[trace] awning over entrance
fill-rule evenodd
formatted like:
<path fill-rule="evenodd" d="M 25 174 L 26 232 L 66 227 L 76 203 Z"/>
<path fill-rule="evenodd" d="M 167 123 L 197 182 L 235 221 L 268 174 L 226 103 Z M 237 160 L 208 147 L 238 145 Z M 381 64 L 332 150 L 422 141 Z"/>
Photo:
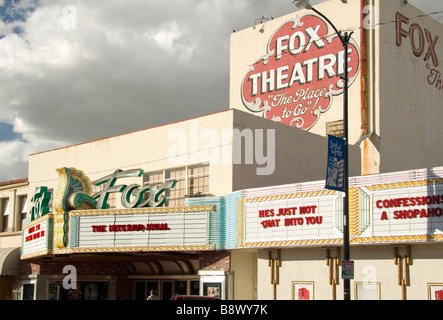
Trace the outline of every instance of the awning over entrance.
<path fill-rule="evenodd" d="M 10 248 L 0 248 L 0 276 L 12 276 L 17 275 L 19 274 L 20 260 L 20 254 L 21 248 L 19 247 L 14 247 Z"/>

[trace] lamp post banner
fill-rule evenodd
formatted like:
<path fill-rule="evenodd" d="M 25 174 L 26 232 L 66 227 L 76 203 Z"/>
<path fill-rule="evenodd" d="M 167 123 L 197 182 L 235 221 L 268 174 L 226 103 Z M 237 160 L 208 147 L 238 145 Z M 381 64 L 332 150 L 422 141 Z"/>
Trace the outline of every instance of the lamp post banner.
<path fill-rule="evenodd" d="M 345 183 L 344 178 L 344 165 L 346 160 L 345 157 L 345 140 L 329 134 L 328 139 L 328 152 L 327 169 L 326 184 L 325 188 L 344 192 Z"/>

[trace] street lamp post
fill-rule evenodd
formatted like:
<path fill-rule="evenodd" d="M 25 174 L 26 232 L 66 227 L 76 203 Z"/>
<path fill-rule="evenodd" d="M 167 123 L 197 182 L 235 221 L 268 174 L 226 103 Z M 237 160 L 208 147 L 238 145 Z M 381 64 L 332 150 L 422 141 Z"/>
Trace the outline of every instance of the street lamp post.
<path fill-rule="evenodd" d="M 344 169 L 343 176 L 344 184 L 343 219 L 343 260 L 347 261 L 350 260 L 349 235 L 349 182 L 348 139 L 348 60 L 348 46 L 352 33 L 345 32 L 342 34 L 327 17 L 310 5 L 308 1 L 304 0 L 292 0 L 295 6 L 301 9 L 310 9 L 326 20 L 332 27 L 340 39 L 344 49 L 344 83 L 343 92 L 344 96 L 343 111 L 343 122 L 345 146 Z M 344 300 L 350 300 L 350 279 L 343 279 L 344 293 Z"/>

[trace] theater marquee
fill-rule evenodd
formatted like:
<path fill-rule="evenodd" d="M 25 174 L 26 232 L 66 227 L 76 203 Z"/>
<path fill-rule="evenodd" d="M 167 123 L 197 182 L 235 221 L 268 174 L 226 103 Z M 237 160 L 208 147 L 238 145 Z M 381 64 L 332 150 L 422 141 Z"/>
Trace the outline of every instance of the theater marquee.
<path fill-rule="evenodd" d="M 438 179 L 406 180 L 364 185 L 350 188 L 349 197 L 350 208 L 349 213 L 350 244 L 393 244 L 418 242 L 429 243 L 435 241 L 443 241 L 443 178 Z M 324 189 L 313 190 L 308 186 L 304 192 L 303 187 L 297 186 L 300 192 L 276 194 L 268 188 L 264 188 L 263 193 L 254 189 L 254 197 L 245 196 L 243 210 L 244 228 L 243 243 L 244 247 L 276 247 L 341 245 L 343 236 L 342 194 L 336 191 Z"/>
<path fill-rule="evenodd" d="M 45 187 L 37 188 L 31 200 L 32 205 L 30 219 L 24 223 L 22 235 L 22 259 L 51 254 L 98 252 L 129 252 L 217 250 L 223 247 L 222 231 L 223 223 L 221 214 L 214 205 L 198 205 L 174 207 L 161 207 L 165 200 L 164 191 L 175 186 L 175 180 L 159 185 L 123 184 L 126 177 L 141 177 L 143 173 L 142 169 L 119 170 L 94 182 L 95 185 L 105 185 L 97 194 L 91 194 L 91 184 L 87 176 L 81 171 L 74 168 L 61 168 L 56 171 L 59 175 L 59 184 L 54 195 Z M 109 209 L 107 203 L 109 193 L 120 193 L 122 209 Z M 53 198 L 52 211 L 48 203 Z"/>
<path fill-rule="evenodd" d="M 254 199 L 248 199 L 244 206 L 245 222 L 245 242 L 250 243 L 268 241 L 275 243 L 279 242 L 296 241 L 310 239 L 341 238 L 342 234 L 336 224 L 337 220 L 335 219 L 336 207 L 340 199 L 334 192 L 326 192 L 325 195 L 314 197 L 304 197 L 290 196 L 274 201 L 254 201 Z"/>
<path fill-rule="evenodd" d="M 210 243 L 209 227 L 211 213 L 215 215 L 213 206 L 185 206 L 183 207 L 172 207 L 112 210 L 94 210 L 72 211 L 69 215 L 69 242 L 68 251 L 73 252 L 110 252 L 140 251 L 205 250 L 216 248 L 216 243 Z"/>

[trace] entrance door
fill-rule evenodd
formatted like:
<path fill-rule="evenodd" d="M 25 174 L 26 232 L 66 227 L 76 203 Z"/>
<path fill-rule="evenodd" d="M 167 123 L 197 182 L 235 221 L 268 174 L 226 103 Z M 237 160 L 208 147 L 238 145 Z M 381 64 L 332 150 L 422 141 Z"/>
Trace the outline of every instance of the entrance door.
<path fill-rule="evenodd" d="M 149 295 L 150 295 L 150 291 L 153 289 L 157 291 L 158 293 L 158 281 L 137 281 L 135 284 L 135 300 L 146 300 Z"/>
<path fill-rule="evenodd" d="M 172 296 L 177 295 L 189 295 L 187 294 L 195 295 L 199 295 L 199 280 L 184 280 L 173 279 L 169 280 L 136 280 L 134 288 L 134 300 L 143 300 L 147 298 L 151 289 L 155 289 L 158 293 L 160 299 L 165 300 L 169 300 Z"/>
<path fill-rule="evenodd" d="M 170 300 L 173 294 L 173 282 L 171 281 L 162 281 L 162 286 L 161 299 L 164 300 Z"/>
<path fill-rule="evenodd" d="M 33 284 L 23 284 L 22 289 L 23 294 L 22 299 L 25 300 L 34 300 L 35 298 L 35 285 Z"/>

